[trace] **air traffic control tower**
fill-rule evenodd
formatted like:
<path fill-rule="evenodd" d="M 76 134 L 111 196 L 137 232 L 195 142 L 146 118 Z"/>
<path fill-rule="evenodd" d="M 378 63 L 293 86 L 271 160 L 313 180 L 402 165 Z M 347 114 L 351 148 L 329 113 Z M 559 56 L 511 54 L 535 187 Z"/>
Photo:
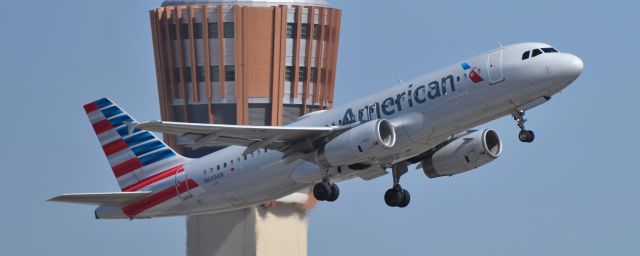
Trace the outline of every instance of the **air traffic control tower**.
<path fill-rule="evenodd" d="M 332 107 L 340 26 L 341 11 L 328 6 L 325 0 L 167 0 L 162 6 L 150 12 L 162 120 L 187 122 L 225 124 L 284 125 L 294 121 L 301 115 L 313 111 Z M 184 142 L 169 136 L 166 141 L 188 156 L 199 156 L 210 151 L 200 152 L 181 146 Z"/>
<path fill-rule="evenodd" d="M 285 125 L 294 121 L 300 116 L 313 111 L 332 107 L 340 28 L 341 11 L 330 7 L 325 0 L 166 0 L 160 7 L 150 11 L 150 17 L 162 120 L 199 123 L 261 125 Z M 299 196 L 283 200 L 288 203 L 271 204 L 272 208 L 259 207 L 226 213 L 188 217 L 187 222 L 187 255 L 306 255 L 307 225 L 303 200 Z M 176 150 L 189 157 L 199 157 L 217 150 L 217 148 L 189 148 L 190 141 L 165 134 L 165 141 Z"/>

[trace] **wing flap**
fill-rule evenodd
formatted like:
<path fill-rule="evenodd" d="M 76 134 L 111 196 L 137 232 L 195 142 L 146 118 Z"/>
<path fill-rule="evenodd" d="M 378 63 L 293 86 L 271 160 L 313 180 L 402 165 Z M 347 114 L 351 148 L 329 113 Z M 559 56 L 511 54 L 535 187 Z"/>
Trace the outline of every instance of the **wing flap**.
<path fill-rule="evenodd" d="M 82 193 L 64 194 L 53 197 L 47 200 L 50 201 L 81 204 L 98 205 L 105 205 L 120 206 L 130 202 L 137 201 L 146 198 L 153 192 L 149 191 L 137 191 L 135 192 L 118 192 L 96 193 Z"/>

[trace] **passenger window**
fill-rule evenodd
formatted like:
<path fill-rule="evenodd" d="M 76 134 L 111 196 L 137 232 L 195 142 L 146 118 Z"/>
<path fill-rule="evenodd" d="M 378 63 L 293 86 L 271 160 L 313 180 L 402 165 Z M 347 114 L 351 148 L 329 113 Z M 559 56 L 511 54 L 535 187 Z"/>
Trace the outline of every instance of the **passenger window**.
<path fill-rule="evenodd" d="M 533 51 L 532 49 L 532 53 L 531 57 L 535 57 L 543 53 L 542 52 L 540 49 L 534 49 Z"/>
<path fill-rule="evenodd" d="M 225 162 L 223 165 L 224 169 L 225 168 L 227 167 L 227 163 Z"/>
<path fill-rule="evenodd" d="M 530 55 L 530 51 L 527 51 L 523 53 L 522 56 L 522 60 L 524 60 L 528 59 Z"/>
<path fill-rule="evenodd" d="M 234 160 L 231 160 L 230 163 L 230 165 L 233 165 L 234 164 Z"/>
<path fill-rule="evenodd" d="M 542 52 L 543 51 L 546 53 L 550 53 L 559 52 L 553 48 L 542 48 Z"/>
<path fill-rule="evenodd" d="M 220 165 L 217 165 L 217 170 L 220 170 Z"/>

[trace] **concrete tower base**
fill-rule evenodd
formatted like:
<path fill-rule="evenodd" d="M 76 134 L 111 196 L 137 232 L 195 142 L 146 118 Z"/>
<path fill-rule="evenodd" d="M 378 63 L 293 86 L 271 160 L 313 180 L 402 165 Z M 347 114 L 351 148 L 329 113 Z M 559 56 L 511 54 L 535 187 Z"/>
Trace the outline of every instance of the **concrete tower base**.
<path fill-rule="evenodd" d="M 306 211 L 297 204 L 288 204 L 278 203 L 277 207 L 255 207 L 229 212 L 208 215 L 188 216 L 187 221 L 187 256 L 193 256 L 301 256 L 307 256 L 307 225 Z"/>

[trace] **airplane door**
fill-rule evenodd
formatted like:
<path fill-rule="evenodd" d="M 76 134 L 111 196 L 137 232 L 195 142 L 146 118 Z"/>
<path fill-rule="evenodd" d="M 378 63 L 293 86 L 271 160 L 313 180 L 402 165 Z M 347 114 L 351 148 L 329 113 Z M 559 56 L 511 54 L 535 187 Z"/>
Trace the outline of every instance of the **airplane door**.
<path fill-rule="evenodd" d="M 490 84 L 496 84 L 500 82 L 505 80 L 502 68 L 503 50 L 504 49 L 500 49 L 489 53 L 488 58 L 487 68 L 489 81 Z"/>
<path fill-rule="evenodd" d="M 176 169 L 175 180 L 175 188 L 178 195 L 183 201 L 192 197 L 192 195 L 190 191 L 189 184 L 190 183 L 186 182 L 188 180 L 187 171 L 180 168 Z M 186 187 L 186 192 L 185 190 Z"/>

